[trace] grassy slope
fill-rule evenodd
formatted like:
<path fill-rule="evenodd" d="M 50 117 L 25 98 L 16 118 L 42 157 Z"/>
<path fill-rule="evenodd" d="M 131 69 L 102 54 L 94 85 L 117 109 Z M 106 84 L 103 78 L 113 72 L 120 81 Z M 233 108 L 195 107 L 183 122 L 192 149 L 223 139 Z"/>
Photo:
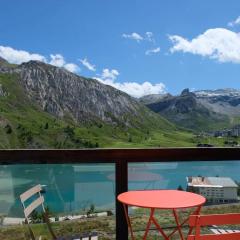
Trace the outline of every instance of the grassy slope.
<path fill-rule="evenodd" d="M 185 146 L 193 146 L 192 134 L 189 132 L 180 131 L 164 119 L 155 114 L 150 118 L 142 120 L 136 119 L 136 128 L 132 128 L 126 129 L 122 127 L 114 127 L 98 122 L 83 126 L 79 125 L 70 120 L 60 120 L 43 111 L 37 106 L 30 102 L 21 86 L 19 85 L 17 76 L 6 74 L 0 74 L 0 83 L 5 91 L 8 93 L 8 96 L 0 97 L 0 148 L 70 148 L 93 147 L 130 147 Z M 146 114 L 144 108 L 142 114 Z"/>
<path fill-rule="evenodd" d="M 181 120 L 178 120 L 178 124 L 182 126 L 183 127 L 191 129 L 197 132 L 201 131 L 204 129 L 206 131 L 210 131 L 222 129 L 226 127 L 227 127 L 231 126 L 229 117 L 216 114 L 212 113 L 209 115 L 205 113 L 201 113 L 201 110 L 197 111 L 191 112 L 187 114 L 187 117 L 183 115 Z M 168 113 L 164 115 L 168 119 L 172 122 L 175 122 L 177 125 L 176 117 L 177 113 L 179 116 L 180 114 L 175 112 L 173 113 Z"/>

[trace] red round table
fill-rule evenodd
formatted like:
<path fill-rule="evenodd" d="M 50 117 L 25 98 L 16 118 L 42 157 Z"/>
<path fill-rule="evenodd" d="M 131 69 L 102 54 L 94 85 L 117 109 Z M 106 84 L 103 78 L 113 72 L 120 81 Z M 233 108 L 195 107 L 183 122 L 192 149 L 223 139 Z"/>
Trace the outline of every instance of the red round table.
<path fill-rule="evenodd" d="M 183 191 L 173 190 L 146 190 L 142 191 L 129 191 L 118 195 L 118 200 L 123 203 L 126 218 L 131 234 L 132 239 L 134 240 L 133 232 L 130 220 L 128 213 L 127 206 L 135 206 L 140 207 L 147 208 L 151 209 L 150 217 L 149 218 L 143 239 L 146 240 L 149 230 L 151 224 L 154 223 L 157 228 L 162 235 L 166 240 L 169 240 L 172 235 L 177 231 L 178 231 L 182 240 L 184 240 L 184 237 L 181 228 L 187 221 L 187 219 L 181 223 L 179 221 L 176 209 L 180 209 L 198 207 L 194 213 L 195 215 L 199 214 L 202 206 L 206 201 L 206 200 L 203 196 L 193 193 Z M 172 233 L 167 236 L 159 224 L 154 217 L 155 209 L 167 209 L 172 210 L 176 223 L 176 227 Z M 192 231 L 192 229 L 189 229 L 189 235 Z"/>

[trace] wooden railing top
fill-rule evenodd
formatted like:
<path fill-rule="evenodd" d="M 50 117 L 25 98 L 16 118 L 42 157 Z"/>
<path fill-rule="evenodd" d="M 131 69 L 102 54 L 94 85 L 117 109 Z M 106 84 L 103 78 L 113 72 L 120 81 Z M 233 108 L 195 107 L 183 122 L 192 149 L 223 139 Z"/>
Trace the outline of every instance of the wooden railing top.
<path fill-rule="evenodd" d="M 77 150 L 63 149 L 35 149 L 25 150 L 21 149 L 17 150 L 14 149 L 0 150 L 0 164 L 21 164 L 26 163 L 33 164 L 40 163 L 42 164 L 47 163 L 51 164 L 58 163 L 89 163 L 93 162 L 100 163 L 113 163 L 118 161 L 137 162 L 157 162 L 161 161 L 165 162 L 174 161 L 195 161 L 234 160 L 240 160 L 240 148 L 146 148 L 148 149 L 139 148 L 137 149 L 81 149 Z"/>

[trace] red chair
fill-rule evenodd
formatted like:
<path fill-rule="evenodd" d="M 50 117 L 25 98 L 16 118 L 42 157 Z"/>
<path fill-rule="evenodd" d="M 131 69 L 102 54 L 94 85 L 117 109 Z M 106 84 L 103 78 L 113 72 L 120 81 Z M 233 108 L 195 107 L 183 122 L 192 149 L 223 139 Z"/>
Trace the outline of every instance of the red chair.
<path fill-rule="evenodd" d="M 188 240 L 240 240 L 240 233 L 231 233 L 211 234 L 201 234 L 201 226 L 218 225 L 239 224 L 240 224 L 240 214 L 216 214 L 214 215 L 194 215 L 190 216 L 189 221 L 189 225 L 191 228 L 195 228 L 195 235 L 189 235 L 187 239 Z"/>

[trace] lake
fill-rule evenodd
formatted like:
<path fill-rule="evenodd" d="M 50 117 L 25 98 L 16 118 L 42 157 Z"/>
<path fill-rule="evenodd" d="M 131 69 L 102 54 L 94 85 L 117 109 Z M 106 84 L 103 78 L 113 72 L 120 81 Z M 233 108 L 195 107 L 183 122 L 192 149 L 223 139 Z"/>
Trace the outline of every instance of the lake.
<path fill-rule="evenodd" d="M 29 165 L 0 165 L 0 215 L 6 215 L 14 217 L 23 217 L 22 208 L 19 199 L 20 194 L 36 184 L 41 184 L 45 190 L 44 197 L 46 201 L 45 206 L 46 204 L 53 213 L 62 215 L 71 213 L 76 214 L 86 212 L 90 207 L 92 203 L 97 210 L 114 210 L 115 202 L 115 168 L 114 164 L 65 164 Z M 177 189 L 179 185 L 186 189 L 186 176 L 214 176 L 231 177 L 232 179 L 240 182 L 240 161 L 189 162 L 180 161 L 182 162 L 164 163 L 129 164 L 129 189 Z"/>

